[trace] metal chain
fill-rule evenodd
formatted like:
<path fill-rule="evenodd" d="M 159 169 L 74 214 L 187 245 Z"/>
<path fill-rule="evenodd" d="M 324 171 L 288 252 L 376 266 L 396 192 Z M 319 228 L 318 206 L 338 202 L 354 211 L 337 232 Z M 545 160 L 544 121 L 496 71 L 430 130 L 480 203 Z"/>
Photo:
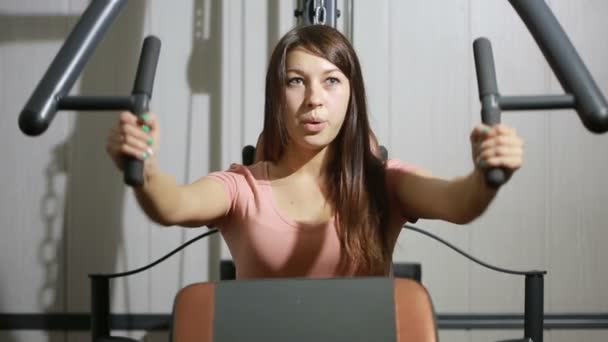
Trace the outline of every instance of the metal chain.
<path fill-rule="evenodd" d="M 313 24 L 318 24 L 325 25 L 326 21 L 326 13 L 325 0 L 315 0 L 314 3 L 314 11 Z"/>
<path fill-rule="evenodd" d="M 55 232 L 56 226 L 61 218 L 63 201 L 63 198 L 57 194 L 55 180 L 60 176 L 66 172 L 63 157 L 64 148 L 62 144 L 62 147 L 55 150 L 51 161 L 45 170 L 46 180 L 47 178 L 46 191 L 41 202 L 41 210 L 40 214 L 42 219 L 46 225 L 45 234 L 39 246 L 38 258 L 40 262 L 44 267 L 44 280 L 38 294 L 38 301 L 40 306 L 47 310 L 54 310 L 61 307 L 58 281 L 60 276 L 64 276 L 60 257 L 61 253 L 67 253 L 62 249 L 65 245 L 65 232 L 61 233 L 64 238 L 55 238 Z"/>

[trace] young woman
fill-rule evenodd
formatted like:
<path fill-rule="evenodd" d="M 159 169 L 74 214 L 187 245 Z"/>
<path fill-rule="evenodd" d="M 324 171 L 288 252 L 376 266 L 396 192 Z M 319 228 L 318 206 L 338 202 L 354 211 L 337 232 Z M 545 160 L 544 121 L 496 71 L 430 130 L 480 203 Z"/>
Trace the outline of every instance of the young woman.
<path fill-rule="evenodd" d="M 395 243 L 404 223 L 411 219 L 440 219 L 459 224 L 466 224 L 481 215 L 497 192 L 484 184 L 484 168 L 501 166 L 510 174 L 522 165 L 523 143 L 514 130 L 503 125 L 491 128 L 481 125 L 472 130 L 471 139 L 474 170 L 467 176 L 451 180 L 438 179 L 419 169 L 405 166 L 395 160 L 383 161 L 376 153 L 377 143 L 369 125 L 364 85 L 358 59 L 348 40 L 336 30 L 327 26 L 315 25 L 293 29 L 282 38 L 271 56 L 266 79 L 264 131 L 260 143 L 260 161 L 251 166 L 234 165 L 227 171 L 215 172 L 188 185 L 178 185 L 172 177 L 160 171 L 154 155 L 158 150 L 159 124 L 152 113 L 140 121 L 130 113 L 121 113 L 119 124 L 109 135 L 107 149 L 119 169 L 125 155 L 144 160 L 145 185 L 135 189 L 138 201 L 149 217 L 160 224 L 196 227 L 206 225 L 218 227 L 234 258 L 238 278 L 287 277 L 323 277 L 389 275 Z"/>

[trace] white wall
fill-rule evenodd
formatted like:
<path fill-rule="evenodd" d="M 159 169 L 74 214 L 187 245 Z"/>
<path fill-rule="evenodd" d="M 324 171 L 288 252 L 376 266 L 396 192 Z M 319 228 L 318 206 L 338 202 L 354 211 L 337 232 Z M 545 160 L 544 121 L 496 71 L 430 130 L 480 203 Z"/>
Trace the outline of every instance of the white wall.
<path fill-rule="evenodd" d="M 88 1 L 81 0 L 43 1 L 3 0 L 0 7 L 0 154 L 3 166 L 0 171 L 0 313 L 88 312 L 88 273 L 127 271 L 152 261 L 205 230 L 162 229 L 146 220 L 104 153 L 104 138 L 116 115 L 111 113 L 59 113 L 46 133 L 36 138 L 25 137 L 17 128 L 17 115 Z M 163 42 L 152 104 L 163 126 L 160 160 L 163 168 L 185 182 L 239 160 L 242 146 L 254 143 L 262 126 L 264 75 L 268 54 L 278 37 L 294 25 L 292 0 L 180 0 L 130 1 L 74 88 L 74 94 L 129 94 L 141 42 L 146 34 L 157 34 Z M 479 36 L 489 37 L 493 45 L 499 88 L 504 95 L 563 93 L 530 35 L 507 1 L 460 0 L 456 1 L 424 0 L 386 1 L 353 1 L 353 40 L 363 65 L 373 126 L 391 156 L 428 169 L 440 177 L 454 177 L 471 171 L 468 134 L 480 118 L 471 42 Z M 467 227 L 422 220 L 417 225 L 438 234 L 489 263 L 520 269 L 545 269 L 545 311 L 550 312 L 608 312 L 608 297 L 603 285 L 608 279 L 605 252 L 608 191 L 601 181 L 608 172 L 607 136 L 587 133 L 573 111 L 504 113 L 503 121 L 517 128 L 526 141 L 526 164 L 503 190 L 485 215 Z M 523 279 L 482 269 L 428 238 L 404 230 L 394 257 L 399 261 L 420 261 L 423 265 L 423 281 L 429 289 L 438 312 L 507 313 L 523 312 Z M 217 239 L 199 242 L 146 274 L 113 282 L 112 311 L 116 313 L 169 313 L 176 290 L 189 283 L 216 278 L 218 258 L 229 254 Z M 608 49 L 601 43 L 608 30 L 605 21 L 608 3 L 600 0 L 577 1 L 549 0 L 550 5 L 604 93 L 608 91 Z M 441 331 L 444 341 L 484 341 L 520 337 L 520 330 L 502 331 Z M 0 332 L 2 341 L 61 341 L 82 339 L 84 333 Z M 548 331 L 545 341 L 605 341 L 607 332 Z M 140 337 L 144 332 L 130 332 L 131 336 Z"/>

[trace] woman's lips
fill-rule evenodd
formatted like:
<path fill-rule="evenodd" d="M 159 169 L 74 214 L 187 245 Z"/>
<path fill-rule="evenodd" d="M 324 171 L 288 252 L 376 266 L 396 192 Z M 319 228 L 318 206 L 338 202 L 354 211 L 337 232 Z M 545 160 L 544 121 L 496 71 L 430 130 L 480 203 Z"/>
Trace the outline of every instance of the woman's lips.
<path fill-rule="evenodd" d="M 308 121 L 302 123 L 303 126 L 305 131 L 312 133 L 317 133 L 323 130 L 326 126 L 326 122 L 324 121 Z"/>

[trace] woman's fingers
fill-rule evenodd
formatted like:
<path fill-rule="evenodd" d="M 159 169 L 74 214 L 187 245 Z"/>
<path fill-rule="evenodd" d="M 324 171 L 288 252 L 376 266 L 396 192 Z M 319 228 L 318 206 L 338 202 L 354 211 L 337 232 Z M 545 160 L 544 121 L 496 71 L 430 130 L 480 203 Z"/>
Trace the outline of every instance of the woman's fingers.
<path fill-rule="evenodd" d="M 149 148 L 142 148 L 138 146 L 128 145 L 129 144 L 124 144 L 120 146 L 120 151 L 123 155 L 131 157 L 143 161 L 147 159 L 153 155 L 153 151 Z"/>
<path fill-rule="evenodd" d="M 152 114 L 146 114 L 141 119 L 129 112 L 124 112 L 119 115 L 118 123 L 110 132 L 106 144 L 106 149 L 114 161 L 117 166 L 121 169 L 123 168 L 123 160 L 125 156 L 135 158 L 139 160 L 146 160 L 154 154 L 153 146 L 155 142 L 153 135 L 158 135 L 158 125 L 156 121 L 156 117 Z"/>
<path fill-rule="evenodd" d="M 520 156 L 510 156 L 506 157 L 492 157 L 485 159 L 481 158 L 480 157 L 476 163 L 478 167 L 482 169 L 493 168 L 505 168 L 511 171 L 517 170 L 522 166 L 523 162 L 523 158 Z"/>
<path fill-rule="evenodd" d="M 134 141 L 138 141 L 144 144 L 149 144 L 149 139 L 151 138 L 151 134 L 142 126 L 138 126 L 129 124 L 123 124 L 121 127 L 121 135 L 123 140 L 132 142 Z"/>
<path fill-rule="evenodd" d="M 119 116 L 119 122 L 122 124 L 130 124 L 137 125 L 138 121 L 138 117 L 132 113 L 131 112 L 123 111 L 125 112 L 121 112 Z"/>
<path fill-rule="evenodd" d="M 476 167 L 485 169 L 491 167 L 498 167 L 505 168 L 512 171 L 520 168 L 523 162 L 523 140 L 519 137 L 514 129 L 505 125 L 498 125 L 486 131 L 483 126 L 476 127 L 471 135 L 471 140 L 473 144 L 473 157 Z"/>
<path fill-rule="evenodd" d="M 523 140 L 516 136 L 497 136 L 493 137 L 489 137 L 478 145 L 478 150 L 483 151 L 490 149 L 495 149 L 505 147 L 515 147 L 523 149 Z"/>
<path fill-rule="evenodd" d="M 488 134 L 491 130 L 491 127 L 483 124 L 478 124 L 480 125 L 475 126 L 470 136 L 470 140 L 473 145 L 474 146 L 480 143 Z"/>

